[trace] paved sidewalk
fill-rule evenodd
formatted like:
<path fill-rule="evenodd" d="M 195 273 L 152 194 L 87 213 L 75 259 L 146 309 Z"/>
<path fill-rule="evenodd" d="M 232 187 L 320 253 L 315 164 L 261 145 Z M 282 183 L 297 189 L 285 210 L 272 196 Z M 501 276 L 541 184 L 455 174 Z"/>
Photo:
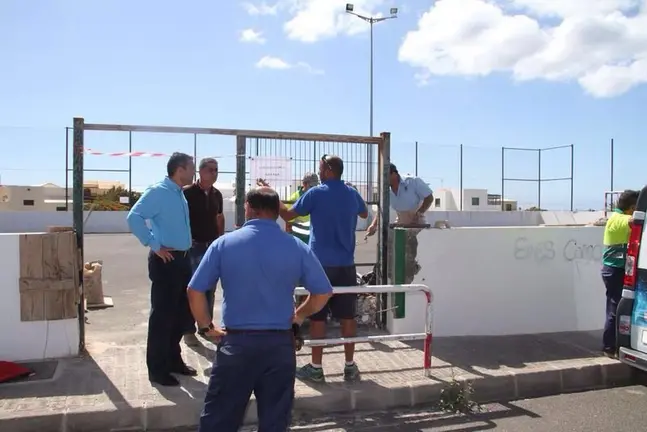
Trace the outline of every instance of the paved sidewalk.
<path fill-rule="evenodd" d="M 343 355 L 342 346 L 329 349 L 324 359 L 328 383 L 319 385 L 307 385 L 298 381 L 294 412 L 296 420 L 337 412 L 363 410 L 373 411 L 397 407 L 428 406 L 437 401 L 441 387 L 454 377 L 473 381 L 477 399 L 484 402 L 511 400 L 630 384 L 630 370 L 618 362 L 599 355 L 595 351 L 600 335 L 587 333 L 563 333 L 557 334 L 499 337 L 438 338 L 434 340 L 433 378 L 425 378 L 422 374 L 422 352 L 419 345 L 396 342 L 358 345 L 357 361 L 363 372 L 363 382 L 348 385 L 342 381 Z M 89 345 L 89 356 L 61 361 L 54 378 L 48 381 L 0 385 L 0 430 L 15 432 L 104 431 L 165 429 L 196 425 L 208 376 L 183 379 L 181 388 L 154 388 L 148 383 L 144 363 L 144 348 L 140 345 L 127 346 L 95 343 Z M 202 371 L 209 368 L 214 346 L 210 345 L 196 351 L 186 348 L 185 353 L 188 363 Z M 253 400 L 247 418 L 248 423 L 256 420 Z M 306 363 L 309 356 L 307 351 L 297 357 L 300 364 Z"/>

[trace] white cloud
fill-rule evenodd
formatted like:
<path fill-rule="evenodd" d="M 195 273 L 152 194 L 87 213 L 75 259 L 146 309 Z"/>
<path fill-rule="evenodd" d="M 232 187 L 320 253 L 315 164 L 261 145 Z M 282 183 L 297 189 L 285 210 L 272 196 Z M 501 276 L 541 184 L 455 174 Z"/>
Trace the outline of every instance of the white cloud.
<path fill-rule="evenodd" d="M 498 0 L 438 0 L 419 20 L 417 29 L 407 34 L 399 50 L 399 60 L 418 69 L 417 75 L 418 81 L 426 81 L 433 75 L 451 75 L 482 76 L 497 72 L 509 72 L 517 80 L 543 79 L 557 81 L 575 80 L 590 94 L 597 97 L 612 97 L 623 93 L 637 85 L 647 82 L 647 0 Z"/>
<path fill-rule="evenodd" d="M 268 5 L 267 3 L 263 2 L 256 4 L 245 2 L 247 3 L 243 3 L 243 6 L 249 15 L 276 15 L 278 11 L 280 5 L 277 3 L 273 5 Z"/>
<path fill-rule="evenodd" d="M 369 30 L 369 25 L 360 19 L 345 13 L 345 6 L 348 0 L 292 0 L 290 10 L 292 17 L 284 24 L 284 30 L 290 39 L 306 42 L 313 42 L 343 34 L 352 35 Z M 383 0 L 354 0 L 353 2 L 355 12 L 366 16 L 381 16 L 378 11 L 388 11 L 388 4 Z"/>
<path fill-rule="evenodd" d="M 246 29 L 241 32 L 240 41 L 245 42 L 263 44 L 266 42 L 266 39 L 263 37 L 261 32 L 258 32 L 253 29 Z"/>
<path fill-rule="evenodd" d="M 281 70 L 294 69 L 302 69 L 306 71 L 311 74 L 320 75 L 324 74 L 324 71 L 320 69 L 317 69 L 305 62 L 289 63 L 282 59 L 277 57 L 269 56 L 265 56 L 258 61 L 255 66 L 258 68 L 273 69 Z"/>

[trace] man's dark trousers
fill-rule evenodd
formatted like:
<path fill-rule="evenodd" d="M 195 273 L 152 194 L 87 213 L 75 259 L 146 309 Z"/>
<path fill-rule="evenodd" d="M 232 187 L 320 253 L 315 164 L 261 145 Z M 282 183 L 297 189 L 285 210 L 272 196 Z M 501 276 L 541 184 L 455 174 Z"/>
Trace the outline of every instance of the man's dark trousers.
<path fill-rule="evenodd" d="M 146 355 L 148 371 L 150 376 L 163 376 L 175 370 L 184 364 L 181 355 L 180 343 L 183 333 L 183 324 L 190 313 L 186 290 L 192 274 L 189 258 L 187 252 L 172 252 L 174 259 L 166 263 L 161 258 L 151 251 L 148 258 L 149 277 L 152 283 L 151 288 L 151 308 L 148 328 L 147 351 Z"/>
<path fill-rule="evenodd" d="M 624 283 L 624 268 L 620 268 L 608 266 L 602 266 L 602 276 L 606 289 L 606 317 L 603 335 L 603 349 L 607 351 L 616 350 L 616 315 L 618 304 L 622 296 L 622 292 Z"/>
<path fill-rule="evenodd" d="M 199 432 L 237 432 L 242 425 L 247 405 L 252 394 L 256 397 L 259 432 L 284 432 L 288 430 L 291 420 L 291 413 L 294 397 L 294 389 L 296 366 L 296 359 L 292 330 L 280 332 L 229 332 L 218 345 L 208 386 L 204 408 L 200 419 Z"/>
<path fill-rule="evenodd" d="M 207 250 L 211 243 L 209 242 L 194 242 L 189 252 L 189 256 L 192 272 L 195 273 Z M 205 293 L 207 300 L 208 308 L 211 319 L 213 320 L 213 313 L 215 301 L 215 287 Z M 189 314 L 184 326 L 184 334 L 191 334 L 196 332 L 196 325 L 193 317 Z"/>

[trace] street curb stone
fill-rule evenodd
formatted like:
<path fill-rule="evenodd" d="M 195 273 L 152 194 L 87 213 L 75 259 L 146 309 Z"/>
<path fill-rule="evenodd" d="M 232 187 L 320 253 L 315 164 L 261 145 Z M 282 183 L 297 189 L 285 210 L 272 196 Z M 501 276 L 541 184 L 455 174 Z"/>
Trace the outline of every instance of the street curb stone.
<path fill-rule="evenodd" d="M 627 385 L 631 384 L 632 376 L 630 368 L 616 361 L 605 359 L 589 359 L 568 364 L 548 363 L 539 367 L 524 368 L 517 371 L 504 371 L 499 375 L 479 376 L 469 374 L 454 376 L 455 380 L 472 383 L 477 402 L 499 402 Z M 90 406 L 55 414 L 44 415 L 40 412 L 33 412 L 33 416 L 0 419 L 0 430 L 15 432 L 115 432 L 161 430 L 196 426 L 203 403 L 202 399 L 188 398 L 180 404 L 167 403 L 158 405 L 122 403 L 108 408 Z M 379 410 L 432 405 L 439 400 L 440 393 L 447 380 L 428 378 L 402 385 L 387 387 L 377 385 L 370 381 L 348 384 L 323 384 L 325 392 L 315 395 L 296 396 L 294 406 L 295 421 L 338 412 Z M 246 414 L 245 422 L 250 425 L 256 422 L 256 403 L 252 400 Z"/>

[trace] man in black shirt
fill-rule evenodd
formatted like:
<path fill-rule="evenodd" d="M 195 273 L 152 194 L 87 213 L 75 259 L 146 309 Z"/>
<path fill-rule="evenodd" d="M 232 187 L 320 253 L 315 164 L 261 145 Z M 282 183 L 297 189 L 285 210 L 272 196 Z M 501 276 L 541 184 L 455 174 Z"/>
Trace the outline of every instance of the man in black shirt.
<path fill-rule="evenodd" d="M 201 160 L 199 167 L 199 179 L 194 183 L 183 190 L 188 204 L 192 238 L 192 246 L 189 252 L 192 267 L 194 273 L 210 244 L 224 233 L 223 197 L 220 191 L 213 186 L 218 178 L 218 164 L 215 158 L 206 158 Z M 184 340 L 187 345 L 195 345 L 200 343 L 195 335 L 196 327 L 193 317 L 188 317 Z M 209 310 L 213 316 L 215 286 L 210 290 L 206 292 Z"/>

